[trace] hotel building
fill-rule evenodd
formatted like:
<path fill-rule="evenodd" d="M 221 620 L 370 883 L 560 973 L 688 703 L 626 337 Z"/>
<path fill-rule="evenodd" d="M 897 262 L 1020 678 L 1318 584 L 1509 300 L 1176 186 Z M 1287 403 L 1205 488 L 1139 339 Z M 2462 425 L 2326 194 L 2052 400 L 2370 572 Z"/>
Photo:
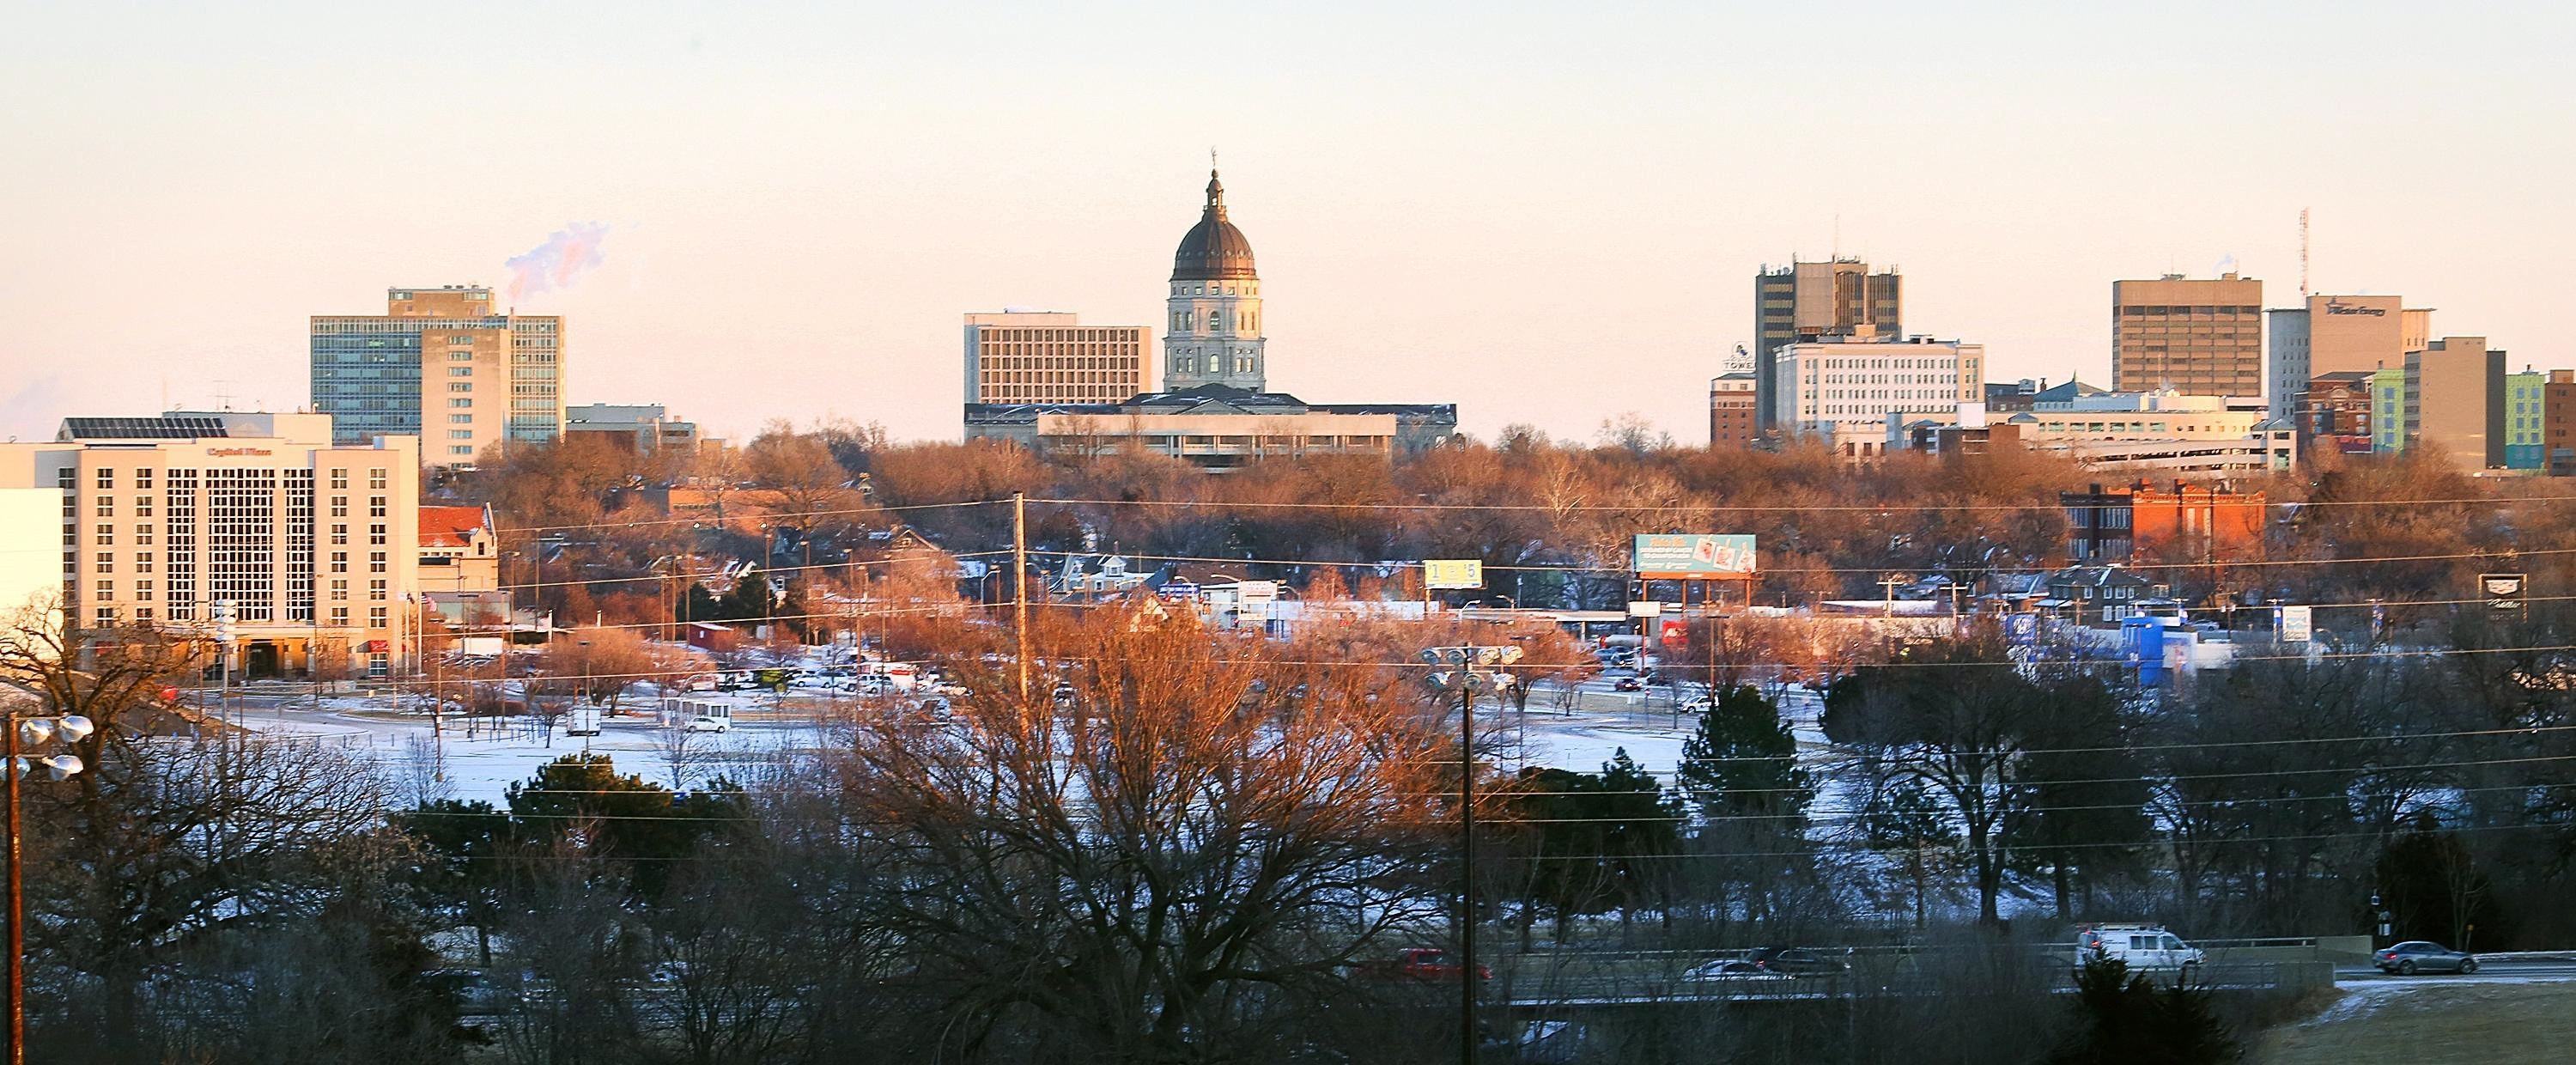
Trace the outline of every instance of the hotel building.
<path fill-rule="evenodd" d="M 404 622 L 406 597 L 416 586 L 419 455 L 415 437 L 386 435 L 361 446 L 336 443 L 328 415 L 174 412 L 157 418 L 67 418 L 53 442 L 0 444 L 0 490 L 52 488 L 59 496 L 60 584 L 67 623 L 87 629 L 141 624 L 211 635 L 217 602 L 234 604 L 238 668 L 256 677 L 324 670 L 383 675 L 409 651 Z"/>

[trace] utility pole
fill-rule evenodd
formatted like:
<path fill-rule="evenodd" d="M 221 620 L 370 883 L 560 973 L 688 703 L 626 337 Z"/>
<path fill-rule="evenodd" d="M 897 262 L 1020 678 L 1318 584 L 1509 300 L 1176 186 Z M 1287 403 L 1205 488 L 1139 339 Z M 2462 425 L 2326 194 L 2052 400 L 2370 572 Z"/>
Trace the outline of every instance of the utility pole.
<path fill-rule="evenodd" d="M 1883 616 L 1892 616 L 1893 610 L 1893 593 L 1896 587 L 1905 582 L 1902 577 L 1891 574 L 1876 582 L 1881 584 L 1885 590 L 1885 605 L 1883 609 Z"/>
<path fill-rule="evenodd" d="M 1461 1010 L 1460 1065 L 1475 1065 L 1478 1043 L 1476 1027 L 1477 983 L 1474 924 L 1474 884 L 1475 828 L 1472 743 L 1473 739 L 1472 711 L 1475 698 L 1471 672 L 1462 664 L 1460 690 L 1460 746 L 1462 843 L 1459 930 L 1460 947 L 1459 972 Z"/>
<path fill-rule="evenodd" d="M 1021 699 L 1026 702 L 1030 691 L 1030 669 L 1027 624 L 1027 540 L 1025 514 L 1025 493 L 1015 491 L 1012 496 L 1013 514 L 1013 547 L 1015 631 L 1018 687 Z"/>

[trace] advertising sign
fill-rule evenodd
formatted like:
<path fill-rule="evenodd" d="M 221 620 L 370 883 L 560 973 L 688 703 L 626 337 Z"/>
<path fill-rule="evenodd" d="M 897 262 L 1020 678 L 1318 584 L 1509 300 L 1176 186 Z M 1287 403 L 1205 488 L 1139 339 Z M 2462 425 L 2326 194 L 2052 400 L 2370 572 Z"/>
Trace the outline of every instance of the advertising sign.
<path fill-rule="evenodd" d="M 2490 608 L 2501 611 L 2516 610 L 2523 608 L 2526 576 L 2522 574 L 2489 573 L 2481 575 L 2479 579 L 2481 590 Z"/>
<path fill-rule="evenodd" d="M 1633 600 L 1628 603 L 1628 615 L 1632 618 L 1648 618 L 1660 616 L 1663 605 L 1660 601 L 1646 600 Z"/>
<path fill-rule="evenodd" d="M 1679 534 L 1642 534 L 1635 536 L 1632 568 L 1645 579 L 1714 579 L 1750 577 L 1756 570 L 1755 537 L 1751 535 Z"/>
<path fill-rule="evenodd" d="M 1277 599 L 1278 585 L 1276 581 L 1258 581 L 1247 580 L 1238 582 L 1236 586 L 1238 602 L 1241 606 L 1249 606 L 1272 603 Z"/>
<path fill-rule="evenodd" d="M 1481 559 L 1438 559 L 1424 561 L 1425 589 L 1433 590 L 1479 589 L 1484 586 Z"/>
<path fill-rule="evenodd" d="M 1193 582 L 1175 580 L 1164 583 L 1158 590 L 1158 595 L 1163 599 L 1173 601 L 1193 600 L 1199 593 L 1199 586 Z"/>
<path fill-rule="evenodd" d="M 2312 607 L 2304 605 L 2278 607 L 2276 622 L 2278 637 L 2282 642 L 2308 643 L 2313 638 Z"/>

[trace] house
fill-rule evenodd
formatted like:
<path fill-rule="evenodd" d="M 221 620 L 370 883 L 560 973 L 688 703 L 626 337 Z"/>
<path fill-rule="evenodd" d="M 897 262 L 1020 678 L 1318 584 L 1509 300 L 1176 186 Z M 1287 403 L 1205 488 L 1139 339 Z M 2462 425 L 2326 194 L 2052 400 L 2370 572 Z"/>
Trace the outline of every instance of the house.
<path fill-rule="evenodd" d="M 489 504 L 481 505 L 423 505 L 418 507 L 418 579 L 421 589 L 433 592 L 492 592 L 500 589 L 497 531 Z"/>
<path fill-rule="evenodd" d="M 2070 620 L 2086 624 L 2117 624 L 2121 619 L 2140 613 L 2139 601 L 2160 594 L 2161 588 L 2134 572 L 2115 564 L 2071 567 L 2052 573 L 2046 582 L 2047 596 L 2035 604 L 2042 610 Z"/>

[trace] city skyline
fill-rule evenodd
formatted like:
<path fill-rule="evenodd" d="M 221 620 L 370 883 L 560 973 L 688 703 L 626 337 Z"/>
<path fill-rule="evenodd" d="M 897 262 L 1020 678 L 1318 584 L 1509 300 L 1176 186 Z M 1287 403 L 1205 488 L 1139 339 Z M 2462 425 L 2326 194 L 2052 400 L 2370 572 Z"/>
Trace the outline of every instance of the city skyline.
<path fill-rule="evenodd" d="M 2299 209 L 2315 210 L 2315 292 L 2404 294 L 2538 367 L 2567 361 L 2548 321 L 2545 257 L 2562 242 L 2545 174 L 2576 158 L 2565 127 L 2491 102 L 2541 96 L 2540 32 L 2484 40 L 2475 84 L 2402 61 L 2364 27 L 2283 12 L 2198 11 L 2218 32 L 2204 51 L 2125 67 L 2088 59 L 2111 21 L 2055 12 L 1993 25 L 1896 9 L 1876 14 L 1921 46 L 1851 64 L 1835 87 L 1801 87 L 1802 57 L 1740 42 L 1796 38 L 1796 16 L 1681 12 L 1443 20 L 1418 9 L 1372 17 L 1358 35 L 1330 20 L 1169 13 L 1114 20 L 1038 9 L 964 35 L 955 14 L 815 11 L 763 21 L 721 20 L 710 11 L 651 23 L 537 11 L 506 16 L 558 54 L 454 60 L 382 57 L 361 84 L 331 61 L 385 30 L 371 20 L 240 25 L 173 12 L 136 31 L 94 13 L 35 11 L 0 82 L 41 103 L 8 119 L 36 166 L 0 178 L 13 201 L 44 204 L 0 250 L 0 304 L 12 381 L 0 394 L 0 435 L 35 440 L 112 388 L 125 408 L 306 406 L 308 316 L 362 310 L 386 287 L 508 282 L 504 260 L 577 223 L 604 223 L 597 268 L 514 309 L 563 318 L 583 339 L 572 403 L 663 403 L 721 436 L 742 438 L 769 416 L 880 421 L 898 438 L 953 438 L 956 315 L 1011 305 L 1067 310 L 1099 322 L 1159 322 L 1172 235 L 1197 213 L 1208 141 L 1221 147 L 1233 217 L 1259 240 L 1276 364 L 1268 387 L 1309 397 L 1455 402 L 1478 437 L 1514 421 L 1581 438 L 1603 419 L 1636 411 L 1686 444 L 1699 441 L 1707 384 L 1748 329 L 1752 269 L 1840 252 L 1907 275 L 1907 331 L 1985 345 L 1991 378 L 2110 379 L 2109 281 L 2234 268 L 2268 282 L 2267 307 L 2296 304 Z M 1743 164 L 1814 116 L 1773 116 L 1811 91 L 1850 120 L 1794 181 Z M 338 151 L 329 136 L 389 124 L 422 141 L 543 143 L 424 169 L 413 152 Z M 1197 34 L 1242 40 L 1222 77 L 1082 59 L 1112 42 L 1137 55 Z M 2437 24 L 2409 36 L 2427 57 L 2471 33 Z M 1525 386 L 1570 375 L 1604 383 L 1582 392 Z M 2160 145 L 2153 167 L 2123 161 L 2143 138 Z M 2289 32 L 2311 47 L 2274 51 L 2267 36 Z M 2315 116 L 2318 99 L 2369 124 Z"/>

